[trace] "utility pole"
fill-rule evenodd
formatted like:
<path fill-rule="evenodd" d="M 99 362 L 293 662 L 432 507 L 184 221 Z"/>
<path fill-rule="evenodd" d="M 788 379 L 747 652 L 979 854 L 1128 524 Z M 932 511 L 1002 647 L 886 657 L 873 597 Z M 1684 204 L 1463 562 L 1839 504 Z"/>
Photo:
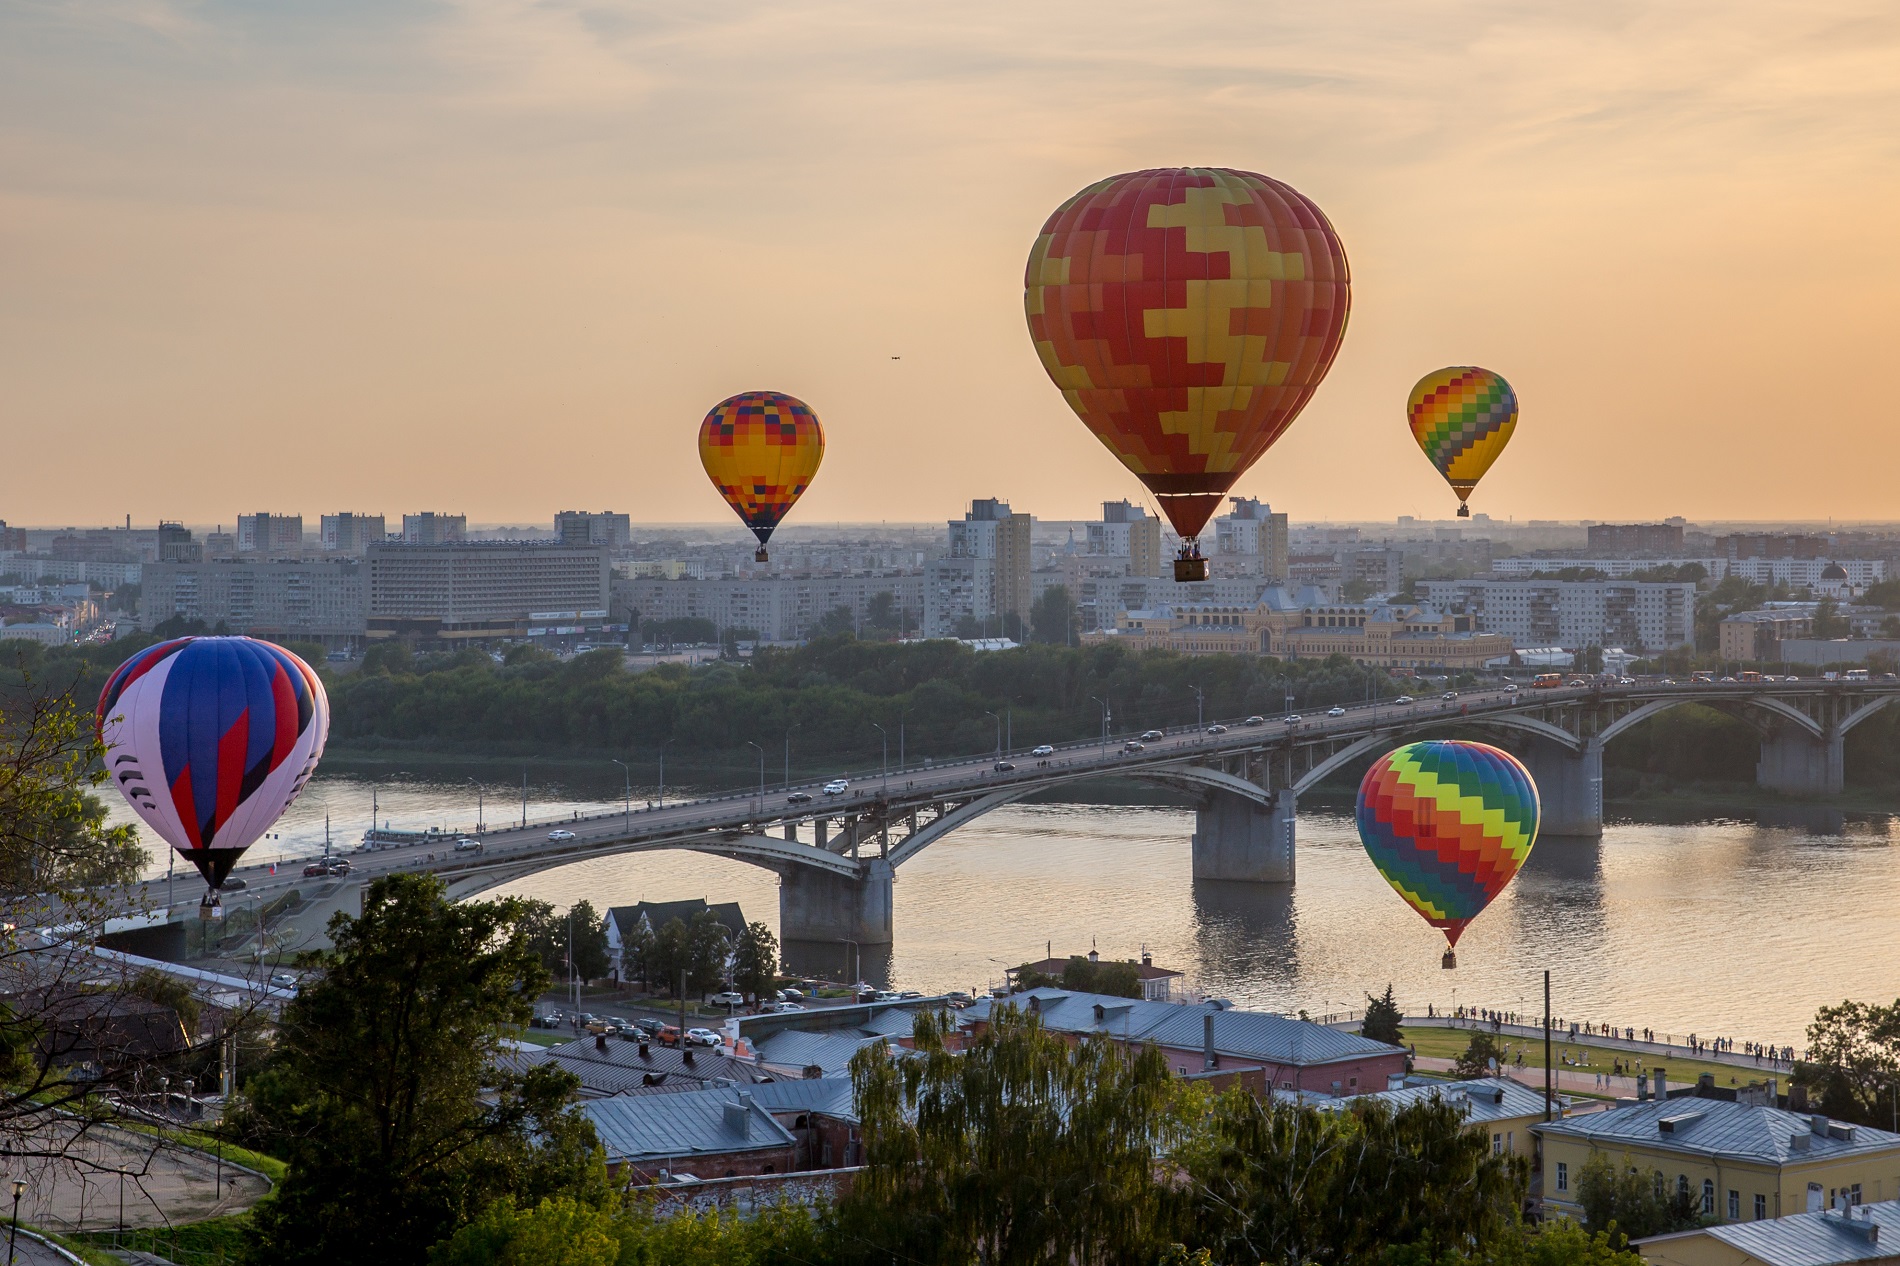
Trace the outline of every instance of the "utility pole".
<path fill-rule="evenodd" d="M 1188 687 L 1197 697 L 1197 729 L 1204 729 L 1204 691 L 1199 685 L 1192 685 Z"/>
<path fill-rule="evenodd" d="M 610 758 L 612 762 L 620 766 L 623 770 L 623 823 L 630 828 L 630 770 L 626 763 L 615 758 Z M 524 827 L 525 825 L 525 773 L 524 775 Z"/>
<path fill-rule="evenodd" d="M 528 773 L 524 765 L 522 784 L 522 813 L 521 826 L 525 830 L 528 823 Z"/>
<path fill-rule="evenodd" d="M 1545 1092 L 1545 1120 L 1549 1123 L 1553 1118 L 1554 1096 L 1554 1073 L 1552 1055 L 1550 991 L 1550 972 L 1547 968 L 1544 972 L 1544 1036 L 1546 1081 Z"/>

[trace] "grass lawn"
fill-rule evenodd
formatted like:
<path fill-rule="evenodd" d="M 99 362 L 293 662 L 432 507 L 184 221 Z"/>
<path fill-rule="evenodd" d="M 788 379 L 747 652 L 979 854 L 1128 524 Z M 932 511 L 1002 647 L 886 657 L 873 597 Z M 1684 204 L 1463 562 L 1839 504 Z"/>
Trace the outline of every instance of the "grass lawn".
<path fill-rule="evenodd" d="M 72 1248 L 74 1239 L 96 1253 L 105 1248 L 115 1246 L 156 1254 L 182 1266 L 221 1266 L 243 1260 L 243 1232 L 250 1219 L 248 1212 L 170 1228 L 130 1229 L 116 1235 L 110 1231 L 89 1233 L 69 1238 L 65 1243 Z M 102 1255 L 93 1260 L 112 1263 L 121 1259 Z"/>
<path fill-rule="evenodd" d="M 1774 1075 L 1782 1080 L 1784 1093 L 1790 1075 L 1784 1070 L 1739 1068 L 1680 1056 L 1640 1055 L 1635 1053 L 1553 1038 L 1553 1051 L 1560 1070 L 1611 1072 L 1620 1059 L 1627 1070 L 1632 1060 L 1641 1060 L 1643 1071 L 1662 1064 L 1672 1085 L 1693 1082 L 1705 1071 L 1714 1074 L 1718 1087 L 1742 1086 Z M 1419 1055 L 1454 1059 L 1464 1052 L 1474 1030 L 1431 1027 L 1416 1027 L 1401 1030 L 1404 1043 L 1415 1046 Z M 1500 1041 L 1513 1056 L 1522 1049 L 1525 1068 L 1544 1068 L 1542 1038 L 1522 1039 L 1500 1034 Z M 1575 1063 L 1567 1065 L 1562 1062 L 1567 1053 Z"/>

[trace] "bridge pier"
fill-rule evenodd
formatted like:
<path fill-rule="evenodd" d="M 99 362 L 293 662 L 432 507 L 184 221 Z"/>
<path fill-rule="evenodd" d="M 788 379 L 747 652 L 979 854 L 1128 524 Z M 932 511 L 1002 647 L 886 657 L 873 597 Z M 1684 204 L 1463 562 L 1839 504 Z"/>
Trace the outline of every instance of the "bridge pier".
<path fill-rule="evenodd" d="M 1838 793 L 1843 790 L 1843 735 L 1836 731 L 1818 739 L 1794 724 L 1783 724 L 1761 739 L 1756 782 L 1763 789 L 1794 795 L 1822 795 Z"/>
<path fill-rule="evenodd" d="M 780 939 L 788 941 L 853 941 L 863 945 L 891 944 L 893 940 L 892 900 L 894 867 L 880 857 L 865 860 L 860 878 L 852 879 L 812 867 L 794 865 L 782 873 L 780 883 Z"/>
<path fill-rule="evenodd" d="M 1603 824 L 1602 769 L 1602 745 L 1592 739 L 1581 752 L 1571 751 L 1554 742 L 1536 741 L 1529 745 L 1524 761 L 1538 787 L 1541 810 L 1539 835 L 1572 836 L 1601 836 Z"/>
<path fill-rule="evenodd" d="M 1259 882 L 1290 883 L 1295 879 L 1294 849 L 1297 802 L 1292 789 L 1281 789 L 1267 806 L 1241 794 L 1218 790 L 1207 795 L 1197 811 L 1196 830 L 1192 838 L 1192 873 L 1195 880 L 1235 880 Z"/>

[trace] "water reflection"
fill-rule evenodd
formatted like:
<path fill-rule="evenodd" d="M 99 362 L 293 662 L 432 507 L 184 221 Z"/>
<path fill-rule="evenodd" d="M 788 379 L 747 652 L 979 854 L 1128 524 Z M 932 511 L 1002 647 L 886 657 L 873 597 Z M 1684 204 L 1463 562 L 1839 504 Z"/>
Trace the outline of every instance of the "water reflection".
<path fill-rule="evenodd" d="M 1614 821 L 1600 840 L 1542 839 L 1517 880 L 1461 940 L 1456 971 L 1439 968 L 1443 940 L 1394 894 L 1365 857 L 1348 812 L 1322 807 L 1301 812 L 1297 885 L 1195 883 L 1190 872 L 1191 809 L 1161 805 L 1040 803 L 1003 808 L 927 849 L 897 873 L 894 947 L 861 946 L 858 972 L 851 947 L 833 942 L 785 947 L 796 969 L 926 991 L 983 989 L 1002 980 L 1004 968 L 1057 953 L 1135 959 L 1146 949 L 1158 964 L 1185 972 L 1187 987 L 1258 1008 L 1319 1013 L 1359 1004 L 1390 982 L 1406 1006 L 1468 1004 L 1531 1010 L 1549 967 L 1560 1012 L 1573 1018 L 1796 1044 L 1819 1004 L 1900 995 L 1900 963 L 1882 950 L 1900 941 L 1900 860 L 1893 817 L 1777 809 L 1754 820 Z M 527 877 L 496 891 L 541 897 L 563 907 L 584 897 L 596 906 L 693 898 L 740 902 L 746 917 L 778 927 L 777 876 L 750 864 L 679 851 L 606 857 Z M 352 847 L 368 824 L 373 794 L 380 817 L 399 827 L 472 827 L 475 792 L 458 778 L 381 780 L 325 775 L 314 782 L 259 853 L 298 857 L 322 851 L 327 813 L 334 842 Z M 619 795 L 530 779 L 527 812 L 536 821 L 618 806 Z M 493 782 L 482 802 L 491 825 L 520 820 L 522 791 Z M 153 873 L 164 874 L 166 850 L 153 847 Z"/>

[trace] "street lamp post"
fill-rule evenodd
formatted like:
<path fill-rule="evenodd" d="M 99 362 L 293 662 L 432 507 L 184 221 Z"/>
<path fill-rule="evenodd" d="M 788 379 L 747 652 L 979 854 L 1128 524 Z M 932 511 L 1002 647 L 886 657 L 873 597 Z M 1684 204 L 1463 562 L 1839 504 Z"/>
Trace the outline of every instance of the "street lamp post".
<path fill-rule="evenodd" d="M 1109 725 L 1111 717 L 1109 705 L 1104 699 L 1090 696 L 1091 701 L 1096 702 L 1102 709 L 1103 716 L 1101 741 L 1102 747 L 1102 755 L 1106 757 L 1109 732 Z"/>
<path fill-rule="evenodd" d="M 623 821 L 625 825 L 630 826 L 630 770 L 627 763 L 616 758 L 609 758 L 623 769 Z M 525 824 L 525 807 L 524 809 L 524 826 Z"/>
<path fill-rule="evenodd" d="M 801 727 L 802 723 L 795 723 L 787 728 L 784 740 L 784 768 L 785 786 L 789 789 L 790 784 L 789 761 L 789 742 L 792 732 Z"/>
<path fill-rule="evenodd" d="M 995 752 L 994 759 L 1000 762 L 1002 755 L 1002 721 L 999 715 L 991 711 L 985 710 L 984 715 L 990 716 L 995 723 Z"/>
<path fill-rule="evenodd" d="M 888 734 L 884 726 L 878 723 L 872 722 L 872 726 L 880 731 L 882 749 L 881 762 L 881 779 L 883 790 L 888 792 Z"/>
<path fill-rule="evenodd" d="M 8 1257 L 8 1266 L 13 1266 L 16 1259 L 16 1244 L 19 1225 L 19 1206 L 27 1185 L 25 1181 L 17 1179 L 12 1182 L 13 1213 L 9 1234 Z"/>
<path fill-rule="evenodd" d="M 761 745 L 748 740 L 747 745 L 753 747 L 759 754 L 759 812 L 763 815 L 765 799 L 765 751 Z"/>
<path fill-rule="evenodd" d="M 1204 691 L 1200 686 L 1191 684 L 1188 688 L 1197 696 L 1197 720 L 1196 729 L 1204 729 Z"/>
<path fill-rule="evenodd" d="M 664 764 L 665 750 L 675 739 L 668 739 L 662 743 L 659 754 L 659 770 L 657 807 L 664 809 L 664 789 L 665 785 L 664 772 Z"/>
<path fill-rule="evenodd" d="M 465 778 L 465 782 L 477 789 L 478 801 L 478 808 L 476 830 L 478 836 L 483 833 L 485 825 L 484 818 L 485 814 L 484 801 L 485 787 L 471 778 Z"/>

